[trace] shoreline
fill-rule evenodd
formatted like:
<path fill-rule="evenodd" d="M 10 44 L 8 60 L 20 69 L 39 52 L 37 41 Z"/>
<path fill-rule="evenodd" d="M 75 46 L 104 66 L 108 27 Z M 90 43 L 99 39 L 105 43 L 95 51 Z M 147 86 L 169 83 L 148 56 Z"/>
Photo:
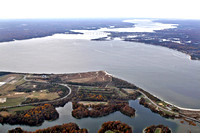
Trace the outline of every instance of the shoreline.
<path fill-rule="evenodd" d="M 166 103 L 178 108 L 182 110 L 189 111 L 200 111 L 200 109 L 189 108 L 181 107 L 177 105 L 171 103 L 165 100 L 164 100 L 158 96 L 151 93 L 150 92 L 151 95 L 157 98 Z M 58 74 L 56 73 L 33 73 L 29 72 L 31 73 L 27 72 L 16 72 L 10 71 L 10 73 L 14 73 L 25 74 Z M 105 75 L 107 75 L 117 78 L 117 76 L 116 76 L 112 74 L 111 74 L 105 70 L 101 70 L 107 74 Z M 69 74 L 82 73 L 86 73 L 84 72 L 73 72 L 69 73 L 65 72 L 67 73 L 58 73 L 61 74 Z M 9 71 L 0 71 L 0 73 L 3 72 L 1 73 L 7 72 Z M 93 71 L 87 71 L 90 72 L 97 72 L 95 70 Z M 144 90 L 145 91 L 149 93 L 148 91 Z M 123 78 L 122 80 L 124 80 Z M 131 84 L 133 84 L 132 82 Z"/>
<path fill-rule="evenodd" d="M 145 130 L 149 127 L 145 127 L 142 131 L 142 133 L 146 133 Z M 171 132 L 172 133 L 172 129 L 168 127 Z"/>
<path fill-rule="evenodd" d="M 182 51 L 177 49 L 164 46 L 160 45 L 156 45 L 148 43 L 135 41 L 131 41 L 122 39 L 118 40 L 114 38 L 114 40 L 118 41 L 133 42 L 141 43 L 146 45 L 150 45 L 158 47 L 159 46 L 165 48 L 167 48 L 171 50 L 176 50 L 174 51 L 179 52 L 187 55 L 188 57 L 189 55 L 188 59 L 192 61 L 200 61 L 200 59 L 198 58 L 192 58 L 192 54 L 191 56 L 188 52 L 187 54 L 187 51 Z M 32 38 L 20 39 L 16 39 L 9 41 L 2 41 L 1 40 L 0 45 L 2 44 L 3 45 L 6 43 L 12 43 L 22 41 L 27 41 L 37 39 L 43 39 L 52 37 L 56 37 L 54 36 L 59 34 L 64 35 L 77 35 L 75 34 L 67 34 L 64 32 L 62 33 L 55 33 L 50 35 L 37 37 Z M 87 40 L 92 41 L 103 37 L 98 37 L 96 38 L 92 38 L 88 39 L 90 38 L 85 39 L 81 38 L 83 39 L 79 38 L 81 39 L 76 38 L 76 40 Z M 70 38 L 62 38 L 65 39 L 69 39 L 70 41 Z M 114 41 L 112 40 L 105 40 L 108 41 Z M 74 31 L 76 30 L 72 30 L 70 31 Z M 75 38 L 71 38 L 72 40 Z M 98 30 L 95 31 L 98 32 Z M 84 33 L 83 34 L 84 36 Z"/>
<path fill-rule="evenodd" d="M 130 100 L 135 100 L 142 94 L 144 95 L 141 97 L 145 97 L 151 101 L 151 104 L 155 102 L 154 100 L 159 101 L 158 97 L 157 100 L 151 94 L 147 92 L 143 94 L 143 90 L 140 88 L 122 79 L 115 79 L 115 77 L 111 77 L 111 73 L 110 75 L 107 71 L 94 71 L 92 72 L 81 73 L 77 73 L 70 75 L 58 75 L 60 78 L 65 77 L 66 77 L 69 81 L 65 81 L 65 79 L 62 79 L 61 83 L 73 83 L 73 82 L 76 83 L 76 80 L 70 82 L 70 80 L 71 79 L 75 78 L 76 79 L 80 79 L 88 77 L 88 78 L 91 77 L 95 80 L 90 81 L 95 83 L 95 82 L 99 81 L 97 82 L 101 83 L 102 79 L 106 79 L 105 82 L 106 83 L 99 84 L 87 84 L 95 87 L 92 85 L 102 86 L 102 85 L 106 87 L 108 83 L 108 82 L 115 87 L 124 89 L 127 88 L 135 89 L 135 92 L 139 92 L 138 91 L 141 93 L 136 93 L 136 98 L 130 97 L 127 98 L 129 99 L 128 102 L 129 104 Z M 140 103 L 140 100 L 139 103 L 138 102 L 136 103 L 141 105 L 151 110 L 152 112 L 157 113 L 162 117 L 164 118 L 175 119 L 173 118 L 187 119 L 188 121 L 196 126 L 195 122 L 200 122 L 198 119 L 199 119 L 199 117 L 195 118 L 194 116 L 187 115 L 187 111 L 186 113 L 182 112 L 184 113 L 179 112 L 180 110 L 179 108 L 177 112 L 178 113 L 172 111 L 167 110 L 167 112 L 169 113 L 164 112 L 166 111 L 166 109 L 160 108 L 157 103 L 155 106 L 158 107 L 154 110 L 155 109 L 151 107 L 153 106 L 144 106 L 145 104 Z M 65 106 L 66 102 L 73 101 L 81 101 L 81 96 L 80 99 L 76 99 L 76 96 L 80 96 L 76 92 L 77 87 L 74 83 L 75 86 L 75 90 L 71 98 L 66 101 L 58 102 L 52 104 L 52 106 L 54 106 L 56 110 L 59 108 L 56 108 L 61 106 L 61 107 Z M 41 76 L 46 76 L 49 78 L 47 80 L 56 82 L 57 80 L 54 81 L 53 79 L 56 79 L 55 75 L 51 74 L 53 75 L 36 75 L 31 78 L 30 76 L 30 80 L 32 79 L 33 81 L 37 79 L 38 78 L 39 80 Z M 116 97 L 119 99 L 115 99 L 115 97 L 113 97 L 116 101 L 116 103 L 121 102 L 128 99 L 122 99 L 122 101 L 118 101 L 120 98 L 121 97 Z M 192 112 L 191 110 L 191 113 L 195 115 L 200 113 L 200 112 Z M 97 116 L 94 115 L 96 114 L 91 113 L 92 115 L 88 117 L 95 117 Z M 3 120 L 2 123 L 6 123 L 7 122 L 6 119 L 3 118 L 4 122 Z M 103 94 L 106 89 L 101 91 L 103 91 L 103 92 L 99 91 L 101 93 L 100 94 L 104 95 Z M 137 117 L 137 113 L 135 110 L 134 112 L 136 115 L 133 116 Z M 84 90 L 81 94 L 81 95 L 87 92 L 87 89 L 84 93 Z M 83 115 L 84 117 L 86 116 L 88 118 L 87 113 Z M 117 104 L 116 108 L 117 110 L 119 106 Z M 80 109 L 79 109 L 74 113 L 76 114 Z M 84 85 L 84 81 L 83 84 L 76 84 L 78 85 Z M 11 76 L 14 75 L 14 73 L 11 73 Z M 98 116 L 96 117 L 101 117 L 101 116 L 102 115 Z M 95 77 L 98 75 L 98 78 Z M 114 82 L 109 82 L 109 81 L 113 81 Z M 111 102 L 112 103 L 113 103 L 112 99 Z M 82 116 L 82 115 L 78 115 L 78 116 Z M 106 97 L 103 98 L 107 99 Z M 92 99 L 89 100 L 93 101 Z M 125 108 L 128 110 L 130 109 Z M 127 103 L 127 101 L 124 102 Z M 11 124 L 9 123 L 8 123 L 9 125 Z M 74 97 L 75 99 L 72 98 Z M 111 109 L 107 110 L 108 111 Z M 74 116 L 76 115 L 71 115 Z"/>
<path fill-rule="evenodd" d="M 188 108 L 181 107 L 171 103 L 163 100 L 159 98 L 160 100 L 165 102 L 171 105 L 173 105 L 173 106 L 178 108 L 182 110 L 189 111 L 200 111 L 200 109 L 196 109 Z"/>
<path fill-rule="evenodd" d="M 153 96 L 168 104 L 169 104 L 179 109 L 186 111 L 200 111 L 200 107 L 199 109 L 189 108 L 180 107 L 180 106 L 173 104 L 165 100 L 164 100 L 158 96 L 151 93 L 145 90 L 145 91 L 149 93 Z M 113 77 L 117 77 L 113 75 L 108 73 L 107 71 L 104 71 L 105 73 Z M 124 80 L 123 78 L 122 80 Z M 120 79 L 121 79 L 121 78 L 120 77 Z M 126 81 L 126 80 L 125 79 L 125 81 Z M 136 86 L 137 86 L 137 85 L 136 84 Z M 139 86 L 139 88 L 140 88 L 140 87 Z M 143 88 L 143 90 L 144 90 L 144 89 Z"/>
<path fill-rule="evenodd" d="M 151 93 L 143 89 L 141 89 L 149 93 L 153 96 L 168 104 L 169 104 L 180 109 L 184 110 L 188 111 L 186 110 L 191 111 L 200 111 L 200 107 L 199 109 L 189 108 L 185 107 L 181 107 L 177 105 L 171 103 L 165 100 L 164 100 L 158 96 Z M 117 77 L 116 78 L 118 77 L 114 75 L 109 73 L 106 71 L 104 71 L 105 73 L 113 77 Z M 136 86 L 138 87 L 137 84 Z M 123 78 L 122 80 L 124 80 Z M 120 77 L 120 79 L 121 79 L 121 78 Z M 125 81 L 126 81 L 126 80 L 125 79 Z M 140 88 L 140 87 L 139 86 L 139 88 Z"/>
<path fill-rule="evenodd" d="M 173 106 L 182 110 L 189 111 L 200 111 L 200 107 L 199 109 L 189 108 L 185 107 L 181 107 L 177 105 L 171 103 L 165 100 L 164 100 L 158 96 L 151 93 L 145 90 L 145 91 L 149 93 L 153 96 L 164 102 Z"/>
<path fill-rule="evenodd" d="M 166 103 L 171 105 L 180 109 L 184 110 L 188 111 L 186 110 L 191 111 L 200 111 L 200 107 L 199 109 L 189 108 L 185 107 L 181 107 L 177 105 L 171 103 L 165 100 L 164 100 L 158 96 L 151 93 L 150 92 L 151 95 L 157 98 Z M 145 91 L 149 93 L 149 92 L 145 90 Z"/>

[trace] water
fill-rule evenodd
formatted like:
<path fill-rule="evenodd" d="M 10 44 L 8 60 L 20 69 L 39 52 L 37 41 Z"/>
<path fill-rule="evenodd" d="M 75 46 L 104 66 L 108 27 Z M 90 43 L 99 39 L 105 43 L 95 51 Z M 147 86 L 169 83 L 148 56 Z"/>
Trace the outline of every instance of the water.
<path fill-rule="evenodd" d="M 166 29 L 177 28 L 178 24 L 167 24 L 156 22 L 150 19 L 134 19 L 130 20 L 131 19 L 127 20 L 122 21 L 124 22 L 133 23 L 134 25 L 133 27 L 127 28 L 102 28 L 97 31 L 104 31 L 119 32 L 154 32 L 156 30 L 162 30 Z"/>
<path fill-rule="evenodd" d="M 163 124 L 170 127 L 173 131 L 176 131 L 177 127 L 176 123 L 172 122 L 172 120 L 165 120 L 167 119 L 161 117 L 157 114 L 151 112 L 150 110 L 139 105 L 138 101 L 134 101 L 132 100 L 129 102 L 131 106 L 135 108 L 137 112 L 136 113 L 136 117 L 132 118 L 124 115 L 122 114 L 118 111 L 107 116 L 99 118 L 90 118 L 76 119 L 71 116 L 72 107 L 72 103 L 71 102 L 67 103 L 64 107 L 57 108 L 58 113 L 59 111 L 60 117 L 58 120 L 49 122 L 50 121 L 45 121 L 39 128 L 45 128 L 56 125 L 65 123 L 74 122 L 78 124 L 80 128 L 85 128 L 89 129 L 89 132 L 92 133 L 97 133 L 103 123 L 107 121 L 119 120 L 128 124 L 132 127 L 134 132 L 139 133 L 141 133 L 144 128 L 153 124 Z M 20 125 L 9 126 L 11 125 L 4 125 L 1 129 L 0 131 L 4 131 L 10 129 L 18 127 Z M 37 129 L 39 127 L 21 126 L 24 129 L 29 131 L 33 131 Z"/>
<path fill-rule="evenodd" d="M 103 123 L 109 121 L 119 120 L 122 122 L 126 123 L 132 127 L 134 133 L 141 133 L 144 128 L 148 126 L 162 124 L 169 127 L 173 132 L 180 133 L 186 133 L 190 131 L 192 131 L 192 133 L 195 133 L 200 132 L 200 125 L 197 125 L 197 127 L 190 126 L 187 124 L 180 124 L 179 120 L 166 119 L 162 117 L 155 113 L 153 113 L 148 109 L 140 105 L 138 100 L 132 101 L 134 100 L 130 100 L 129 103 L 130 106 L 136 109 L 136 116 L 133 118 L 126 116 L 122 114 L 118 111 L 107 116 L 102 117 L 98 118 L 85 118 L 79 119 L 73 118 L 71 114 L 72 108 L 72 104 L 71 102 L 67 103 L 64 107 L 61 107 L 57 108 L 58 113 L 60 114 L 59 119 L 58 119 L 54 121 L 46 121 L 40 126 L 35 126 L 29 127 L 31 126 L 17 125 L 10 125 L 6 124 L 0 127 L 0 132 L 2 133 L 6 132 L 11 129 L 13 129 L 19 126 L 25 130 L 30 131 L 35 131 L 35 130 L 63 124 L 64 123 L 74 122 L 78 124 L 80 128 L 87 128 L 89 131 L 89 133 L 96 133 L 100 128 Z"/>
<path fill-rule="evenodd" d="M 94 41 L 74 39 L 59 39 L 52 37 L 46 37 L 44 38 L 32 39 L 28 40 L 0 43 L 0 70 L 5 71 L 27 72 L 44 73 L 68 73 L 101 70 L 105 70 L 114 75 L 137 85 L 138 86 L 167 101 L 182 107 L 196 108 L 200 108 L 199 100 L 200 98 L 200 61 L 191 61 L 188 55 L 167 48 L 156 46 L 147 45 L 140 43 L 126 42 L 117 40 L 113 41 Z M 139 133 L 147 126 L 154 124 L 163 124 L 170 127 L 173 131 L 182 133 L 191 130 L 195 132 L 200 132 L 200 126 L 195 127 L 179 124 L 179 120 L 169 120 L 162 117 L 139 105 L 137 101 L 130 101 L 130 105 L 134 107 L 137 110 L 135 118 L 130 118 L 118 112 L 116 112 L 108 116 L 100 118 L 85 118 L 80 120 L 76 119 L 71 116 L 71 103 L 66 104 L 64 108 L 57 108 L 60 115 L 59 119 L 51 122 L 45 121 L 41 126 L 37 127 L 21 126 L 23 129 L 31 131 L 38 129 L 70 122 L 75 122 L 82 128 L 88 128 L 91 133 L 96 132 L 100 127 L 103 122 L 113 120 L 120 120 L 130 125 L 134 128 L 134 132 Z M 12 129 L 20 125 L 16 125 L 12 126 L 7 124 L 0 127 L 0 132 L 5 132 L 9 129 Z"/>
<path fill-rule="evenodd" d="M 190 60 L 188 55 L 166 48 L 157 46 L 147 45 L 141 43 L 127 42 L 117 40 L 113 41 L 95 41 L 71 39 L 57 39 L 53 37 L 47 37 L 43 38 L 19 41 L 4 43 L 0 43 L 0 70 L 5 71 L 30 72 L 47 73 L 65 73 L 80 72 L 100 70 L 105 70 L 118 77 L 126 80 L 146 90 L 162 99 L 179 106 L 191 108 L 200 108 L 200 102 L 199 104 L 200 94 L 200 61 L 194 61 Z"/>

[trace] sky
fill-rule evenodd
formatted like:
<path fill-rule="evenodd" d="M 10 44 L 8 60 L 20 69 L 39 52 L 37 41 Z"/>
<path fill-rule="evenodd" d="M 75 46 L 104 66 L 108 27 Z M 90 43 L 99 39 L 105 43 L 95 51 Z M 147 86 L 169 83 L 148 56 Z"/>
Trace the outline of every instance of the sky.
<path fill-rule="evenodd" d="M 7 19 L 42 18 L 171 18 L 192 19 L 200 19 L 200 0 L 0 0 L 0 19 Z"/>

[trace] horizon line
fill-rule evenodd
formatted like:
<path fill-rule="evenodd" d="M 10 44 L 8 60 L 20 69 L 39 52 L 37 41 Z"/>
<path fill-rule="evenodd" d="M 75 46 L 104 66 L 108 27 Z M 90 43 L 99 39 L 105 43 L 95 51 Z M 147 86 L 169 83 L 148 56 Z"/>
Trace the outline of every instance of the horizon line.
<path fill-rule="evenodd" d="M 36 20 L 41 19 L 41 20 L 56 19 L 54 20 L 59 19 L 158 19 L 173 20 L 200 20 L 200 18 L 157 18 L 151 17 L 153 18 L 149 17 L 62 17 L 58 18 L 50 17 L 48 18 L 0 18 L 0 20 Z"/>

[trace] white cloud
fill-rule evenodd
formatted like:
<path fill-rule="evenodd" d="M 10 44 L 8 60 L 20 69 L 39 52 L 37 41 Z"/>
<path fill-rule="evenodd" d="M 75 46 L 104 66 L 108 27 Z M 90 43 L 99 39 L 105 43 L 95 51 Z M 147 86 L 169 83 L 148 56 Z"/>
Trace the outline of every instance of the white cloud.
<path fill-rule="evenodd" d="M 104 17 L 137 17 L 170 18 L 187 18 L 200 19 L 200 8 L 198 7 L 199 3 L 198 0 L 0 0 L 0 18 L 74 18 L 85 17 L 89 18 Z"/>

